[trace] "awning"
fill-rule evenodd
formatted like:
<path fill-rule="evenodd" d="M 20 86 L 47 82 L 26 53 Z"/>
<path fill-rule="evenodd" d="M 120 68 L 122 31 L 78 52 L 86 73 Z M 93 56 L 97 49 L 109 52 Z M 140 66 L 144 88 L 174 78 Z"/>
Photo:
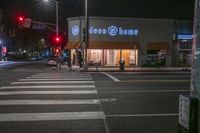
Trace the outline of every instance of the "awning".
<path fill-rule="evenodd" d="M 162 49 L 166 50 L 169 50 L 170 47 L 168 43 L 162 42 L 150 42 L 149 44 L 148 42 L 147 49 L 148 50 L 164 50 Z"/>
<path fill-rule="evenodd" d="M 101 41 L 103 42 L 97 41 L 92 41 L 91 43 L 90 41 L 87 48 L 90 49 L 139 49 L 140 47 L 138 42 L 109 42 Z M 66 48 L 71 49 L 77 48 L 81 48 L 81 43 L 79 42 L 71 42 L 67 43 L 67 44 Z"/>
<path fill-rule="evenodd" d="M 80 42 L 68 42 L 65 48 L 70 49 L 72 49 L 81 48 L 80 45 L 81 47 Z"/>

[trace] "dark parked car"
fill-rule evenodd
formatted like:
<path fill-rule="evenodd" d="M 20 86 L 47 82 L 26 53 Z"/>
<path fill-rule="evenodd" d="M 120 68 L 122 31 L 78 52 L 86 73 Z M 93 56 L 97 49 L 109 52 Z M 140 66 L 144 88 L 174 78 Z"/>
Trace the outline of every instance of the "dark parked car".
<path fill-rule="evenodd" d="M 142 64 L 143 67 L 160 67 L 160 64 L 156 61 L 150 60 L 146 60 L 148 61 L 144 61 Z"/>

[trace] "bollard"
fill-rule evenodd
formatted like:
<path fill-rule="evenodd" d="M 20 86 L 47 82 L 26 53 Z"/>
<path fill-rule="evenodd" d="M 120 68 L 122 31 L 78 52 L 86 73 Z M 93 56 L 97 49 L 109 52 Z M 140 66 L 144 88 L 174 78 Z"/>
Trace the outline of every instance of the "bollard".
<path fill-rule="evenodd" d="M 96 71 L 98 71 L 98 69 L 99 63 L 96 63 Z"/>
<path fill-rule="evenodd" d="M 120 63 L 120 70 L 119 68 L 120 71 L 124 71 L 125 62 L 122 58 L 119 63 Z"/>

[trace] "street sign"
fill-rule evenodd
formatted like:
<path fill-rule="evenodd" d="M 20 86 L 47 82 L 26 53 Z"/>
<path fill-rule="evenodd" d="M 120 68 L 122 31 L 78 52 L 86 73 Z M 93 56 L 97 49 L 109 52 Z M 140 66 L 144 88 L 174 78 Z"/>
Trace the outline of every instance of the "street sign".
<path fill-rule="evenodd" d="M 189 97 L 186 97 L 182 95 L 180 95 L 179 100 L 179 124 L 188 130 L 189 130 L 189 122 L 190 108 L 190 101 Z"/>
<path fill-rule="evenodd" d="M 32 29 L 39 30 L 45 30 L 46 29 L 44 25 L 38 24 L 33 24 L 32 27 Z"/>
<path fill-rule="evenodd" d="M 30 28 L 31 26 L 31 19 L 27 18 L 25 18 L 24 23 L 24 28 Z"/>
<path fill-rule="evenodd" d="M 179 133 L 199 133 L 197 128 L 199 124 L 198 123 L 199 118 L 198 114 L 199 106 L 198 108 L 199 104 L 198 101 L 199 101 L 196 97 L 190 96 L 186 96 L 180 95 L 179 100 L 179 116 L 178 121 L 179 119 L 179 124 L 178 129 Z"/>

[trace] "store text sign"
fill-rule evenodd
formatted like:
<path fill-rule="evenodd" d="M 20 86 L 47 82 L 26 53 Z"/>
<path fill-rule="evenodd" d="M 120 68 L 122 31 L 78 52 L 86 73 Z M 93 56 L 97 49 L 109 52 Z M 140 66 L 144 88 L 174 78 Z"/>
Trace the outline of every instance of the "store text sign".
<path fill-rule="evenodd" d="M 139 32 L 139 30 L 134 28 L 126 28 L 114 26 L 110 26 L 107 28 L 100 28 L 92 26 L 90 26 L 89 29 L 89 34 L 94 35 L 108 35 L 113 37 L 116 36 L 138 36 Z M 75 25 L 72 28 L 72 35 L 77 36 L 79 34 L 80 30 L 79 26 Z"/>

